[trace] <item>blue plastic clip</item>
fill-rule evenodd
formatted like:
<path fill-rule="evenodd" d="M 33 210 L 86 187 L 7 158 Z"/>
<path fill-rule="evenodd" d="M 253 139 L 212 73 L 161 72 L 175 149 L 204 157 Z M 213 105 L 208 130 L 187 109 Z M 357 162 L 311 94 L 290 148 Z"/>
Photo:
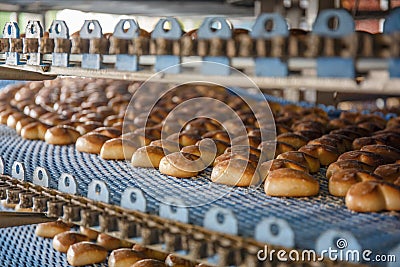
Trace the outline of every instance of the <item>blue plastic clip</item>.
<path fill-rule="evenodd" d="M 283 17 L 279 14 L 273 13 L 264 13 L 259 16 L 256 21 L 251 31 L 250 36 L 254 39 L 270 39 L 279 36 L 287 37 L 289 33 L 288 28 L 286 22 Z M 287 64 L 283 62 L 280 58 L 266 57 L 259 57 L 255 59 L 255 70 L 256 76 L 273 77 L 284 77 L 288 75 L 288 69 Z M 266 30 L 266 25 L 271 22 L 272 28 L 270 31 Z"/>
<path fill-rule="evenodd" d="M 17 23 L 15 22 L 7 22 L 4 27 L 3 32 L 3 38 L 10 38 L 9 43 L 11 47 L 11 38 L 19 38 L 20 36 L 20 31 Z M 20 54 L 16 52 L 11 52 L 9 51 L 5 53 L 6 55 L 6 64 L 9 65 L 19 65 L 21 64 L 20 59 Z"/>
<path fill-rule="evenodd" d="M 354 33 L 355 24 L 350 14 L 346 10 L 338 9 L 330 9 L 328 10 L 324 10 L 320 12 L 313 26 L 313 33 L 320 36 L 334 38 L 340 38 Z M 355 78 L 355 70 L 354 61 L 352 58 L 332 57 L 319 57 L 317 60 L 317 77 L 351 78 Z M 333 29 L 329 27 L 329 20 L 337 18 L 337 27 Z"/>
<path fill-rule="evenodd" d="M 226 39 L 230 39 L 232 36 L 232 28 L 230 24 L 226 19 L 219 17 L 207 17 L 202 23 L 197 33 L 198 39 L 211 39 L 215 38 Z M 217 64 L 202 64 L 201 70 L 202 74 L 209 75 L 221 75 L 228 76 L 231 72 L 230 65 L 230 58 L 223 56 L 207 56 L 202 58 L 204 61 Z M 218 28 L 214 27 L 214 25 L 218 25 Z"/>
<path fill-rule="evenodd" d="M 64 20 L 54 20 L 51 25 L 49 31 L 49 37 L 53 39 L 69 39 L 69 30 Z M 52 66 L 68 67 L 69 63 L 69 53 L 52 53 Z"/>
<path fill-rule="evenodd" d="M 121 39 L 129 39 L 138 38 L 140 29 L 136 21 L 132 19 L 121 19 L 117 24 L 114 30 L 113 37 Z M 139 59 L 137 55 L 121 54 L 116 54 L 116 61 L 115 66 L 117 70 L 130 71 L 139 71 Z M 129 24 L 129 28 L 124 32 L 124 25 Z"/>
<path fill-rule="evenodd" d="M 36 21 L 30 20 L 27 25 L 25 32 L 25 36 L 24 40 L 28 38 L 32 38 L 39 39 L 39 47 L 40 45 L 40 38 L 43 37 L 43 29 L 40 23 L 40 21 Z M 42 54 L 39 53 L 39 51 L 35 53 L 27 53 L 27 58 L 26 63 L 29 65 L 41 65 L 42 63 Z"/>
<path fill-rule="evenodd" d="M 170 40 L 176 40 L 180 39 L 182 34 L 182 30 L 181 26 L 176 18 L 169 17 L 167 18 L 163 18 L 159 20 L 154 29 L 151 35 L 152 39 L 162 38 Z M 156 55 L 155 71 L 163 71 L 161 72 L 176 74 L 181 72 L 181 59 L 179 56 L 171 55 Z M 169 28 L 165 27 L 169 24 L 170 26 Z"/>
<path fill-rule="evenodd" d="M 400 31 L 400 8 L 396 8 L 388 15 L 384 23 L 383 30 L 384 34 L 391 34 Z M 389 70 L 389 73 L 390 77 L 400 78 L 400 58 L 391 58 L 390 57 L 388 66 Z"/>
<path fill-rule="evenodd" d="M 80 37 L 83 39 L 91 39 L 102 38 L 103 34 L 102 33 L 102 29 L 100 24 L 99 21 L 95 20 L 85 20 L 85 21 L 80 31 Z M 91 69 L 99 69 L 101 68 L 101 64 L 102 58 L 100 54 L 94 54 L 84 53 L 82 56 L 82 61 L 81 66 L 82 68 Z M 93 25 L 93 29 L 90 29 L 91 25 Z"/>

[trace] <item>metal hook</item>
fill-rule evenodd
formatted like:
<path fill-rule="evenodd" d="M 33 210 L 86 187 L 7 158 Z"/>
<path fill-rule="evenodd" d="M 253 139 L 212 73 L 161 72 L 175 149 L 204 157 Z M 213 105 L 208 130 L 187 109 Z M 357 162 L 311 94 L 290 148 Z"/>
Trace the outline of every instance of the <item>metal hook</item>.
<path fill-rule="evenodd" d="M 121 19 L 117 24 L 115 27 L 113 35 L 114 37 L 122 39 L 130 39 L 135 38 L 139 36 L 139 32 L 140 28 L 137 22 L 133 19 Z M 124 25 L 127 23 L 129 23 L 129 27 L 127 31 L 125 33 L 124 29 Z"/>
<path fill-rule="evenodd" d="M 103 36 L 101 26 L 98 20 L 85 20 L 85 21 L 80 31 L 80 37 L 85 39 L 89 39 L 100 38 Z M 90 29 L 90 26 L 93 25 L 93 30 Z"/>
<path fill-rule="evenodd" d="M 49 37 L 52 38 L 57 38 L 68 39 L 69 37 L 69 31 L 68 27 L 65 22 L 66 21 L 60 20 L 54 20 L 51 25 L 49 29 Z"/>
<path fill-rule="evenodd" d="M 217 17 L 208 17 L 206 18 L 205 18 L 200 27 L 197 34 L 198 35 L 198 39 L 211 39 L 217 37 L 223 39 L 230 39 L 232 36 L 232 28 L 230 24 L 225 18 Z M 213 28 L 213 23 L 218 23 L 220 27 L 217 29 Z"/>
<path fill-rule="evenodd" d="M 182 34 L 182 30 L 181 26 L 176 18 L 170 17 L 166 18 L 163 18 L 159 20 L 154 29 L 151 35 L 152 38 L 163 38 L 172 40 L 176 40 L 180 38 Z M 170 25 L 170 29 L 166 30 L 165 26 L 168 22 Z"/>

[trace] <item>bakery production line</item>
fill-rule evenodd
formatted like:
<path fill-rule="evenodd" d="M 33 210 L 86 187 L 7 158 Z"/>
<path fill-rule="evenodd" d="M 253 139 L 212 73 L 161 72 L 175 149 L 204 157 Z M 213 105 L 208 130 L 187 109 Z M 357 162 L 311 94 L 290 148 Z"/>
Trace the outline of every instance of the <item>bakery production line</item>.
<path fill-rule="evenodd" d="M 310 1 L 209 1 L 210 7 L 198 1 L 172 1 L 165 13 L 174 15 L 160 18 L 150 30 L 145 30 L 134 16 L 125 16 L 116 21 L 113 33 L 103 32 L 102 23 L 93 16 L 84 22 L 79 31 L 72 33 L 67 22 L 56 18 L 47 29 L 39 20 L 29 20 L 25 25 L 12 21 L 5 23 L 0 45 L 0 245 L 0 266 L 189 266 L 400 266 L 400 106 L 388 106 L 389 99 L 396 101 L 400 86 L 400 10 L 397 1 L 378 1 L 385 11 L 375 11 L 363 1 Z M 76 8 L 85 11 L 154 16 L 166 15 L 148 11 L 148 6 L 158 10 L 160 3 L 168 6 L 169 1 L 110 1 L 110 10 L 105 10 L 102 1 L 76 1 Z M 42 8 L 63 10 L 69 6 L 63 1 L 5 2 L 0 7 L 4 11 L 35 12 Z M 368 31 L 360 26 L 370 18 L 382 20 L 381 29 Z M 182 23 L 194 12 L 201 17 L 199 25 L 190 30 Z M 345 100 L 362 102 L 342 111 L 334 100 L 337 94 Z M 370 107 L 377 97 L 382 98 L 386 105 Z M 219 16 L 209 16 L 211 6 Z"/>

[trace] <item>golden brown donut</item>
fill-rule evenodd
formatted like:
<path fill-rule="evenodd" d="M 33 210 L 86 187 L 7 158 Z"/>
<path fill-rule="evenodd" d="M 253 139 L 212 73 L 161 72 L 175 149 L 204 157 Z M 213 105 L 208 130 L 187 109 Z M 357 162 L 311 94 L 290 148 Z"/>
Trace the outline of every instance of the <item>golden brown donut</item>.
<path fill-rule="evenodd" d="M 106 249 L 100 246 L 93 243 L 87 242 L 81 242 L 71 245 L 67 252 L 67 260 L 70 265 L 77 266 L 92 265 L 90 264 L 100 263 L 106 260 L 107 254 L 108 254 Z"/>
<path fill-rule="evenodd" d="M 96 154 L 99 154 L 104 143 L 110 139 L 108 136 L 94 132 L 90 132 L 78 138 L 75 145 L 77 150 L 81 152 Z"/>
<path fill-rule="evenodd" d="M 101 158 L 109 160 L 131 160 L 133 154 L 138 148 L 134 143 L 127 140 L 125 140 L 121 138 L 115 138 L 106 141 L 101 148 L 100 153 Z"/>
<path fill-rule="evenodd" d="M 347 169 L 343 170 L 333 173 L 329 180 L 329 191 L 332 195 L 337 196 L 344 197 L 351 186 L 359 182 L 375 180 L 381 180 L 380 177 L 369 172 L 357 169 Z"/>
<path fill-rule="evenodd" d="M 74 232 L 67 231 L 69 232 L 66 232 L 60 233 L 54 236 L 53 243 L 53 248 L 58 251 L 62 253 L 67 253 L 68 250 L 70 246 L 76 243 L 84 241 L 89 241 L 89 239 L 86 235 Z"/>
<path fill-rule="evenodd" d="M 348 160 L 357 160 L 365 163 L 376 168 L 378 166 L 384 164 L 384 160 L 383 157 L 377 154 L 371 152 L 355 150 L 354 151 L 350 151 L 343 153 L 345 154 L 340 155 L 337 161 Z"/>
<path fill-rule="evenodd" d="M 68 231 L 72 228 L 65 223 L 61 221 L 56 221 L 54 222 L 50 222 L 38 224 L 35 230 L 35 235 L 38 236 L 46 238 L 54 238 L 54 236 L 60 233 Z"/>
<path fill-rule="evenodd" d="M 400 188 L 392 184 L 381 181 L 366 181 L 355 184 L 351 186 L 346 195 L 345 201 L 347 208 L 354 211 L 361 212 L 377 212 L 385 210 L 392 211 L 400 211 Z"/>
<path fill-rule="evenodd" d="M 336 161 L 340 155 L 338 150 L 334 147 L 326 145 L 306 145 L 301 147 L 298 151 L 305 153 L 314 157 L 318 158 L 322 166 L 326 166 Z"/>
<path fill-rule="evenodd" d="M 179 152 L 175 152 L 167 155 L 161 159 L 159 166 L 160 173 L 167 175 L 179 178 L 187 178 L 195 176 L 201 171 L 205 169 L 206 167 L 202 160 L 198 156 L 191 154 Z"/>
<path fill-rule="evenodd" d="M 304 197 L 317 195 L 319 192 L 319 184 L 317 180 L 312 177 L 309 173 L 293 169 L 287 168 L 282 168 L 269 172 L 269 173 L 265 181 L 264 188 L 265 192 L 268 196 L 291 197 Z"/>
<path fill-rule="evenodd" d="M 260 177 L 257 171 L 255 166 L 249 162 L 249 161 L 237 158 L 234 159 L 223 161 L 218 164 L 214 166 L 211 175 L 211 180 L 216 183 L 234 186 L 244 187 L 254 185 L 258 185 L 261 181 Z"/>
<path fill-rule="evenodd" d="M 285 159 L 273 159 L 262 163 L 259 169 L 259 173 L 262 180 L 264 181 L 269 173 L 270 172 L 278 169 L 285 168 L 289 168 L 299 170 L 305 172 L 309 172 L 308 166 L 302 165 L 294 161 Z"/>
<path fill-rule="evenodd" d="M 168 153 L 167 150 L 162 148 L 163 147 L 151 146 L 145 146 L 138 149 L 134 152 L 132 156 L 131 163 L 134 167 L 158 168 L 160 164 L 161 159 Z"/>
<path fill-rule="evenodd" d="M 320 163 L 318 159 L 305 153 L 298 151 L 291 151 L 280 154 L 277 158 L 278 159 L 286 159 L 294 161 L 302 165 L 303 165 L 307 166 L 311 173 L 314 173 L 319 171 L 320 167 Z"/>
<path fill-rule="evenodd" d="M 45 140 L 45 136 L 46 132 L 50 127 L 40 122 L 35 122 L 28 124 L 21 128 L 21 137 L 25 139 L 32 140 Z"/>
<path fill-rule="evenodd" d="M 163 262 L 157 260 L 151 259 L 143 259 L 133 264 L 131 267 L 166 267 L 167 265 Z"/>
<path fill-rule="evenodd" d="M 101 128 L 96 128 L 96 129 L 91 132 L 93 132 L 107 136 L 110 138 L 116 138 L 121 136 L 122 132 L 118 129 L 111 127 L 99 127 Z"/>
<path fill-rule="evenodd" d="M 44 138 L 46 142 L 46 143 L 56 145 L 67 145 L 75 143 L 78 138 L 80 135 L 78 131 L 77 131 L 72 127 L 63 125 L 59 125 L 48 129 L 45 134 Z"/>
<path fill-rule="evenodd" d="M 399 159 L 400 159 L 400 150 L 396 148 L 390 146 L 382 145 L 366 145 L 368 146 L 364 146 L 359 150 L 364 151 L 371 152 L 379 155 L 383 157 L 386 164 L 392 163 Z"/>
<path fill-rule="evenodd" d="M 293 133 L 285 133 L 277 136 L 277 141 L 279 142 L 288 144 L 294 147 L 295 149 L 296 150 L 305 145 L 306 145 L 309 140 L 305 137 L 304 136 Z"/>
<path fill-rule="evenodd" d="M 388 164 L 379 166 L 375 169 L 374 173 L 379 176 L 383 178 L 383 180 L 387 182 L 394 183 L 400 176 L 400 164 L 398 163 L 394 163 L 392 164 Z"/>
<path fill-rule="evenodd" d="M 98 232 L 93 230 L 92 229 L 81 226 L 80 225 L 79 231 L 83 234 L 87 236 L 90 240 L 96 240 L 98 235 Z"/>
<path fill-rule="evenodd" d="M 139 261 L 146 258 L 144 254 L 134 250 L 127 248 L 123 248 L 112 251 L 112 252 L 109 257 L 108 262 L 108 266 L 111 267 L 121 267 L 130 266 Z"/>

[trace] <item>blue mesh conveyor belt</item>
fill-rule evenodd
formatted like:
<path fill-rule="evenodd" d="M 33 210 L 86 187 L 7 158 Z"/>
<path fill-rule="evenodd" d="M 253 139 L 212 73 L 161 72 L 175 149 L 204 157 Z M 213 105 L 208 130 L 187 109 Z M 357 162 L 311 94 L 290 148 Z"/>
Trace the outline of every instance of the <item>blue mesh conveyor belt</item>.
<path fill-rule="evenodd" d="M 274 198 L 266 196 L 262 189 L 251 190 L 240 188 L 230 188 L 226 186 L 213 184 L 208 180 L 209 172 L 195 179 L 185 179 L 169 178 L 161 174 L 157 170 L 133 168 L 127 162 L 119 161 L 106 161 L 95 155 L 77 152 L 73 146 L 58 146 L 48 145 L 41 141 L 26 141 L 19 137 L 13 130 L 1 125 L 0 130 L 0 154 L 3 158 L 5 163 L 5 173 L 10 175 L 12 163 L 16 161 L 23 162 L 27 170 L 26 179 L 31 182 L 34 168 L 38 166 L 44 167 L 49 171 L 51 176 L 50 187 L 56 188 L 57 180 L 61 173 L 65 172 L 73 174 L 78 182 L 80 194 L 86 195 L 89 182 L 93 179 L 104 181 L 109 186 L 111 203 L 120 204 L 121 195 L 126 187 L 137 187 L 146 188 L 145 192 L 148 212 L 157 213 L 160 201 L 152 197 L 153 194 L 165 197 L 179 197 L 188 205 L 201 202 L 208 198 L 212 200 L 214 195 L 229 192 L 222 197 L 214 201 L 211 205 L 218 206 L 231 209 L 237 217 L 239 226 L 239 234 L 246 236 L 253 236 L 255 227 L 262 219 L 271 216 L 285 219 L 295 231 L 295 243 L 297 248 L 314 248 L 316 239 L 320 234 L 329 229 L 339 229 L 350 231 L 357 239 L 363 248 L 367 248 L 377 252 L 386 252 L 397 244 L 400 239 L 400 226 L 398 214 L 384 213 L 353 213 L 346 208 L 342 199 L 332 196 L 328 193 L 326 180 L 322 175 L 318 175 L 321 185 L 321 191 L 318 197 L 297 199 L 293 198 Z M 209 209 L 209 204 L 188 209 L 190 223 L 202 225 L 205 212 Z"/>
<path fill-rule="evenodd" d="M 23 226 L 0 229 L 0 266 L 5 267 L 20 267 L 24 266 L 37 267 L 55 266 L 60 267 L 64 267 L 68 266 L 66 255 L 54 250 L 52 246 L 52 239 L 47 239 L 35 236 L 34 232 L 36 227 L 33 225 L 28 226 Z M 104 267 L 108 265 L 104 263 L 105 264 L 97 264 L 91 266 L 95 267 Z M 0 210 L 4 209 L 0 205 Z"/>

